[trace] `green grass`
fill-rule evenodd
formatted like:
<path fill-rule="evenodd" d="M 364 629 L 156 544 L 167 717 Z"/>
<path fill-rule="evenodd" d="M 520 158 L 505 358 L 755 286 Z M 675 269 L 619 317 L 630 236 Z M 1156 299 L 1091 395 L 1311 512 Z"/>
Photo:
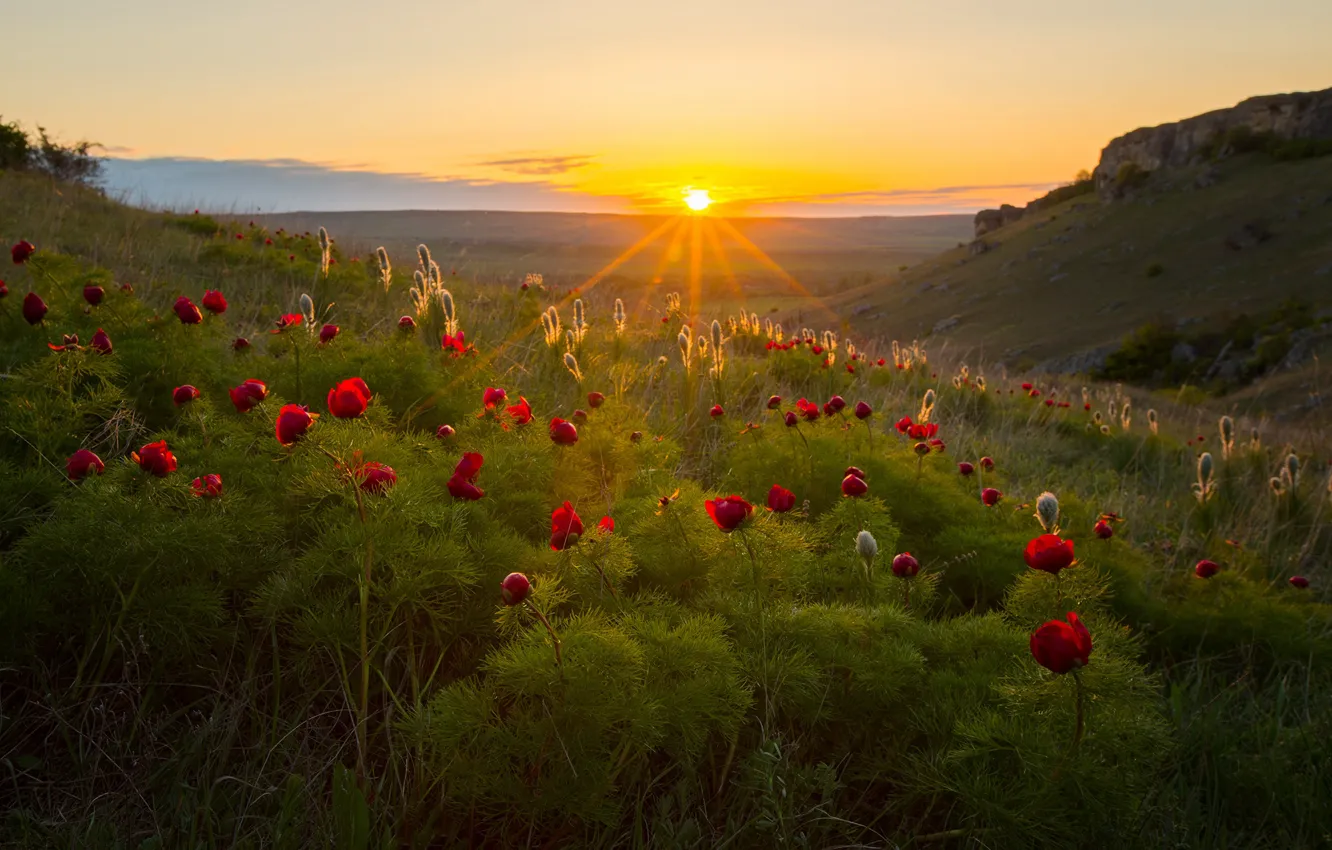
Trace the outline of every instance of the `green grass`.
<path fill-rule="evenodd" d="M 445 316 L 410 305 L 411 255 L 397 255 L 389 292 L 337 242 L 329 276 L 320 275 L 312 241 L 203 217 L 169 218 L 121 208 L 85 191 L 0 173 L 0 238 L 38 243 L 35 263 L 7 272 L 11 293 L 0 310 L 0 612 L 0 840 L 22 847 L 719 846 L 1316 847 L 1332 836 L 1327 737 L 1332 721 L 1332 533 L 1325 432 L 1263 425 L 1257 448 L 1240 422 L 1234 455 L 1223 460 L 1212 411 L 1137 389 L 1090 384 L 1084 413 L 1079 383 L 1040 377 L 1032 399 L 1017 376 L 971 358 L 968 380 L 986 375 L 986 392 L 953 380 L 961 363 L 936 351 L 909 370 L 846 365 L 846 344 L 889 357 L 884 341 L 843 337 L 833 369 L 807 349 L 769 351 L 762 332 L 731 331 L 720 381 L 697 354 L 687 373 L 658 289 L 614 331 L 612 284 L 583 289 L 590 330 L 576 349 L 581 385 L 542 338 L 537 315 L 554 303 L 568 328 L 572 299 L 460 276 L 446 279 L 473 353 L 454 359 L 432 343 Z M 1079 678 L 1053 675 L 1031 660 L 1029 635 L 1072 609 L 1088 624 L 1095 648 Z M 1023 564 L 1038 495 L 1058 493 L 1062 526 L 1081 562 L 1056 580 Z M 834 415 L 787 429 L 779 418 L 800 396 L 822 402 L 834 393 L 873 405 L 870 423 Z M 920 458 L 892 424 L 918 412 L 929 389 L 946 451 Z M 307 291 L 342 332 L 324 347 L 299 328 L 267 332 Z M 524 608 L 501 605 L 498 582 L 514 569 L 529 575 L 560 644 Z M 357 375 L 375 394 L 363 418 L 340 421 L 325 407 L 327 389 Z M 704 499 L 734 493 L 759 506 L 743 529 L 724 535 L 705 514 Z M 521 427 L 484 415 L 481 393 L 496 385 L 530 401 L 537 418 Z M 198 300 L 204 287 L 224 290 L 231 309 L 187 328 L 169 310 L 180 293 Z M 322 416 L 300 443 L 279 447 L 273 421 L 283 402 L 303 402 Z M 483 453 L 480 501 L 452 499 L 448 483 L 463 450 Z M 162 480 L 143 474 L 128 454 L 159 438 L 169 441 L 180 467 Z M 572 446 L 553 445 L 549 417 L 571 418 L 593 389 L 606 394 Z M 551 510 L 569 500 L 588 531 L 563 552 L 549 548 Z M 390 464 L 398 481 L 385 495 L 358 494 L 348 473 L 362 460 Z M 1199 433 L 1216 456 L 1214 497 L 1201 504 L 1192 495 Z M 235 412 L 226 391 L 248 377 L 266 380 L 271 395 L 251 413 Z M 63 460 L 81 446 L 101 455 L 106 473 L 71 485 Z M 1290 442 L 1301 462 L 1300 482 L 1279 499 L 1268 490 Z M 47 349 L 72 332 L 85 343 L 98 327 L 111 334 L 113 354 Z M 51 306 L 44 324 L 31 328 L 17 313 L 29 286 Z M 796 511 L 770 516 L 761 506 L 773 482 L 797 493 Z M 843 499 L 839 485 L 850 464 L 866 473 L 868 497 Z M 888 569 L 897 552 L 912 551 L 924 568 L 909 584 Z M 191 478 L 220 473 L 221 499 L 192 497 Z M 868 568 L 854 547 L 858 530 L 869 529 L 880 549 Z M 1093 537 L 1093 522 L 1108 511 L 1124 517 L 1110 541 Z M 989 455 L 995 471 L 963 479 L 955 464 Z M 91 281 L 108 289 L 106 302 L 88 310 L 79 293 Z M 699 337 L 714 315 L 726 326 L 723 301 L 700 305 Z M 202 397 L 177 408 L 170 392 L 188 382 Z M 1224 566 L 1213 580 L 1192 577 L 1202 557 Z M 980 504 L 981 485 L 1005 492 L 997 508 Z M 616 519 L 612 536 L 592 531 L 601 515 Z M 395 329 L 402 314 L 418 316 L 415 334 Z M 1147 407 L 1159 411 L 1160 434 L 1147 430 Z M 1080 693 L 1086 731 L 1075 737 Z"/>

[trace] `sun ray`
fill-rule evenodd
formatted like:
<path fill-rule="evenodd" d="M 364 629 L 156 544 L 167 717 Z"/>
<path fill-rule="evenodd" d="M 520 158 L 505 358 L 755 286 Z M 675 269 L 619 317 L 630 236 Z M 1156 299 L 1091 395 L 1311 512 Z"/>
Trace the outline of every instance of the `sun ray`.
<path fill-rule="evenodd" d="M 690 295 L 689 314 L 689 319 L 692 326 L 697 317 L 702 298 L 701 270 L 702 260 L 701 223 L 699 219 L 691 219 L 690 248 L 689 290 Z"/>
<path fill-rule="evenodd" d="M 749 253 L 768 269 L 776 274 L 798 294 L 811 299 L 814 305 L 835 323 L 840 321 L 838 314 L 827 305 L 821 297 L 814 294 L 783 268 L 765 252 L 745 236 L 727 218 L 716 219 L 722 227 Z"/>
<path fill-rule="evenodd" d="M 716 257 L 730 290 L 734 293 L 738 300 L 743 300 L 743 293 L 717 233 L 717 225 L 715 220 L 709 219 L 704 224 L 704 234 L 713 253 Z"/>

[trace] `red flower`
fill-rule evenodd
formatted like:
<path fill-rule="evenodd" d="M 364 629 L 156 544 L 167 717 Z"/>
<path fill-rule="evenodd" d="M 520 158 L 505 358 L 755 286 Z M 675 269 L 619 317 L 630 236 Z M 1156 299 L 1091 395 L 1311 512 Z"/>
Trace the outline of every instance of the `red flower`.
<path fill-rule="evenodd" d="M 25 320 L 31 325 L 35 325 L 41 322 L 48 311 L 48 307 L 42 298 L 33 292 L 29 292 L 25 297 L 22 306 L 22 314 Z"/>
<path fill-rule="evenodd" d="M 270 238 L 266 238 L 264 244 L 267 246 L 272 246 L 274 241 Z"/>
<path fill-rule="evenodd" d="M 221 476 L 217 474 L 208 474 L 193 480 L 191 487 L 193 495 L 197 497 L 212 498 L 220 497 L 223 488 Z"/>
<path fill-rule="evenodd" d="M 238 352 L 250 347 L 250 342 L 245 337 L 237 337 L 232 343 L 233 350 Z"/>
<path fill-rule="evenodd" d="M 981 499 L 983 504 L 988 507 L 993 507 L 998 504 L 1002 497 L 1002 493 L 996 488 L 983 488 L 981 495 Z"/>
<path fill-rule="evenodd" d="M 666 316 L 662 316 L 660 321 L 664 324 L 668 322 L 670 317 Z"/>
<path fill-rule="evenodd" d="M 502 601 L 507 606 L 514 606 L 520 604 L 527 598 L 531 591 L 531 583 L 523 573 L 514 572 L 506 576 L 500 584 Z"/>
<path fill-rule="evenodd" d="M 500 388 L 487 387 L 483 394 L 483 405 L 486 410 L 492 410 L 503 403 L 507 398 L 507 394 L 505 390 Z"/>
<path fill-rule="evenodd" d="M 551 438 L 556 444 L 565 445 L 571 445 L 577 442 L 578 438 L 577 430 L 573 423 L 556 417 L 550 421 L 549 429 Z"/>
<path fill-rule="evenodd" d="M 220 291 L 210 290 L 206 290 L 202 300 L 202 304 L 205 309 L 214 314 L 221 314 L 226 312 L 228 305 L 225 297 Z"/>
<path fill-rule="evenodd" d="M 720 418 L 724 416 L 724 410 L 720 404 L 714 404 L 709 412 L 710 416 L 714 419 Z"/>
<path fill-rule="evenodd" d="M 601 407 L 605 400 L 604 394 L 594 391 L 588 393 L 587 400 L 590 408 L 597 409 Z"/>
<path fill-rule="evenodd" d="M 1025 391 L 1030 391 L 1033 389 L 1033 385 L 1029 382 L 1025 382 L 1021 384 L 1021 388 Z"/>
<path fill-rule="evenodd" d="M 190 402 L 200 397 L 200 393 L 198 389 L 191 385 L 183 385 L 173 389 L 173 402 L 176 407 Z"/>
<path fill-rule="evenodd" d="M 822 355 L 824 350 L 822 346 L 816 344 L 811 348 L 813 355 Z"/>
<path fill-rule="evenodd" d="M 901 434 L 906 435 L 913 425 L 912 419 L 908 416 L 905 416 L 895 424 L 896 430 Z"/>
<path fill-rule="evenodd" d="M 848 405 L 844 398 L 839 395 L 833 395 L 828 402 L 828 407 L 835 413 L 840 413 Z"/>
<path fill-rule="evenodd" d="M 1212 577 L 1220 571 L 1220 566 L 1214 561 L 1204 559 L 1197 562 L 1195 569 L 1195 574 L 1198 578 L 1207 579 Z"/>
<path fill-rule="evenodd" d="M 73 481 L 81 480 L 91 472 L 101 475 L 104 470 L 104 463 L 95 453 L 86 449 L 79 449 L 67 459 L 66 468 L 69 479 Z"/>
<path fill-rule="evenodd" d="M 767 402 L 767 408 L 770 410 L 774 410 L 779 408 L 783 399 L 777 395 L 771 395 Z"/>
<path fill-rule="evenodd" d="M 1094 526 L 1093 531 L 1096 537 L 1103 540 L 1110 539 L 1114 534 L 1114 529 L 1106 520 L 1098 520 Z"/>
<path fill-rule="evenodd" d="M 588 418 L 587 412 L 581 409 L 575 409 L 571 416 L 573 422 L 580 426 L 585 424 Z"/>
<path fill-rule="evenodd" d="M 397 477 L 395 471 L 390 467 L 380 462 L 372 461 L 364 464 L 357 471 L 360 489 L 365 492 L 375 494 L 382 494 L 397 483 Z"/>
<path fill-rule="evenodd" d="M 1052 620 L 1045 623 L 1033 633 L 1030 639 L 1030 648 L 1033 658 L 1044 667 L 1057 674 L 1063 674 L 1079 669 L 1089 663 L 1089 656 L 1092 649 L 1092 643 L 1089 631 L 1074 612 L 1068 612 L 1065 621 Z"/>
<path fill-rule="evenodd" d="M 823 411 L 824 415 L 831 417 L 835 412 L 830 402 L 825 402 L 823 406 Z"/>
<path fill-rule="evenodd" d="M 784 422 L 787 427 L 795 427 L 798 423 L 798 419 L 796 413 L 791 411 L 787 411 L 784 416 Z"/>
<path fill-rule="evenodd" d="M 946 450 L 946 443 L 940 439 L 936 438 L 928 440 L 928 446 L 934 451 L 942 453 Z"/>
<path fill-rule="evenodd" d="M 190 325 L 202 322 L 202 314 L 199 308 L 187 296 L 180 296 L 174 304 L 173 310 L 182 324 Z"/>
<path fill-rule="evenodd" d="M 532 420 L 533 416 L 530 405 L 524 397 L 520 396 L 517 404 L 507 406 L 506 411 L 513 420 L 515 425 L 526 425 Z"/>
<path fill-rule="evenodd" d="M 974 473 L 974 467 L 971 463 L 963 461 L 958 463 L 958 471 L 962 476 L 967 477 Z"/>
<path fill-rule="evenodd" d="M 240 385 L 231 389 L 229 393 L 232 402 L 238 413 L 247 413 L 266 398 L 267 392 L 266 384 L 256 379 L 248 379 Z"/>
<path fill-rule="evenodd" d="M 844 476 L 849 475 L 853 475 L 863 480 L 866 480 L 866 475 L 860 468 L 853 466 L 848 466 L 844 472 Z"/>
<path fill-rule="evenodd" d="M 1298 589 L 1307 589 L 1309 586 L 1309 580 L 1303 576 L 1295 575 L 1288 580 L 1290 585 Z"/>
<path fill-rule="evenodd" d="M 720 530 L 729 533 L 738 527 L 749 517 L 753 510 L 753 506 L 737 495 L 709 500 L 704 503 L 709 515 Z"/>
<path fill-rule="evenodd" d="M 909 578 L 914 577 L 919 573 L 920 565 L 917 559 L 908 552 L 904 552 L 895 556 L 892 562 L 891 567 L 894 575 L 900 578 Z"/>
<path fill-rule="evenodd" d="M 913 448 L 914 453 L 919 457 L 923 457 L 929 454 L 931 450 L 930 445 L 927 443 L 922 441 L 915 444 Z"/>
<path fill-rule="evenodd" d="M 294 404 L 287 404 L 281 408 L 276 420 L 275 431 L 276 437 L 279 443 L 284 446 L 291 446 L 306 434 L 317 418 L 317 414 L 311 414 L 305 406 Z"/>
<path fill-rule="evenodd" d="M 91 348 L 101 354 L 111 354 L 113 349 L 112 341 L 109 336 L 103 329 L 99 328 L 93 336 L 90 342 Z"/>
<path fill-rule="evenodd" d="M 1093 406 L 1089 403 L 1085 403 L 1084 406 L 1084 411 L 1090 412 Z"/>
<path fill-rule="evenodd" d="M 444 333 L 441 339 L 441 349 L 447 351 L 451 351 L 452 355 L 456 357 L 466 353 L 467 349 L 464 338 L 464 333 L 460 330 L 455 337 Z"/>
<path fill-rule="evenodd" d="M 560 551 L 575 543 L 584 531 L 584 525 L 569 501 L 565 501 L 562 505 L 553 511 L 551 519 L 551 527 L 550 546 L 552 550 Z"/>
<path fill-rule="evenodd" d="M 876 362 L 877 366 L 881 367 L 885 366 L 886 362 L 884 358 L 879 358 Z"/>
<path fill-rule="evenodd" d="M 344 419 L 350 419 L 357 418 L 364 414 L 368 406 L 370 395 L 368 388 L 360 378 L 351 378 L 340 382 L 327 393 L 327 407 L 330 413 L 337 418 Z"/>
<path fill-rule="evenodd" d="M 767 498 L 767 506 L 770 511 L 784 513 L 792 510 L 796 502 L 794 493 L 774 483 L 769 492 Z"/>
<path fill-rule="evenodd" d="M 1055 403 L 1053 399 L 1047 398 L 1044 402 L 1046 407 L 1053 407 Z"/>
<path fill-rule="evenodd" d="M 133 453 L 132 457 L 142 470 L 149 472 L 155 476 L 162 479 L 177 468 L 177 460 L 169 449 L 166 440 L 143 445 L 137 453 Z"/>
<path fill-rule="evenodd" d="M 915 440 L 926 440 L 934 437 L 938 434 L 939 426 L 935 423 L 921 423 L 917 424 L 909 424 L 906 433 L 909 438 Z"/>
<path fill-rule="evenodd" d="M 11 255 L 14 265 L 21 265 L 26 263 L 31 256 L 35 253 L 36 249 L 33 244 L 25 240 L 22 240 L 11 247 Z"/>
<path fill-rule="evenodd" d="M 452 426 L 447 424 L 441 424 L 436 431 L 436 437 L 439 439 L 447 439 L 453 437 L 456 432 Z"/>
<path fill-rule="evenodd" d="M 864 479 L 853 474 L 848 474 L 843 479 L 841 485 L 841 490 L 844 496 L 855 498 L 865 495 L 868 491 L 868 486 Z"/>
<path fill-rule="evenodd" d="M 324 324 L 321 328 L 318 335 L 320 343 L 325 345 L 334 340 L 340 332 L 340 327 L 332 324 Z"/>
<path fill-rule="evenodd" d="M 629 437 L 631 443 L 637 443 L 641 442 L 644 434 L 640 431 L 632 431 Z"/>
<path fill-rule="evenodd" d="M 872 415 L 873 411 L 870 405 L 864 401 L 860 401 L 855 405 L 854 414 L 857 418 L 863 420 L 868 418 Z"/>
<path fill-rule="evenodd" d="M 288 328 L 298 326 L 303 323 L 303 315 L 299 313 L 283 314 L 276 322 L 276 327 L 270 333 L 278 334 L 283 332 Z"/>
<path fill-rule="evenodd" d="M 605 534 L 613 534 L 615 527 L 615 522 L 613 518 L 608 515 L 602 517 L 597 526 L 598 531 Z"/>
<path fill-rule="evenodd" d="M 995 464 L 991 457 L 987 456 L 983 456 L 979 462 L 981 467 L 986 471 L 992 471 Z"/>
<path fill-rule="evenodd" d="M 105 291 L 103 287 L 96 285 L 88 285 L 83 288 L 83 296 L 85 301 L 92 306 L 98 306 L 103 300 L 105 295 Z"/>
<path fill-rule="evenodd" d="M 1043 534 L 1029 541 L 1024 553 L 1024 559 L 1029 567 L 1057 575 L 1060 571 L 1073 565 L 1075 561 L 1073 540 L 1064 540 L 1053 534 Z"/>
<path fill-rule="evenodd" d="M 484 497 L 484 491 L 477 487 L 474 482 L 482 467 L 484 459 L 480 453 L 469 452 L 464 454 L 458 463 L 452 476 L 447 484 L 450 494 L 455 498 L 471 500 L 476 500 Z"/>
<path fill-rule="evenodd" d="M 806 420 L 811 421 L 818 420 L 820 413 L 819 406 L 811 402 L 804 398 L 800 398 L 796 403 L 797 410 Z"/>

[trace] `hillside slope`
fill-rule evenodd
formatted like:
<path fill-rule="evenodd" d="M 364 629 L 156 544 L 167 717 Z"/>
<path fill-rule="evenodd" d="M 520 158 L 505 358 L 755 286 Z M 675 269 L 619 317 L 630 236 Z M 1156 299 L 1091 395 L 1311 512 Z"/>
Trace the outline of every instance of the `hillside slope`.
<path fill-rule="evenodd" d="M 889 285 L 863 287 L 840 296 L 832 306 L 852 315 L 858 331 L 885 336 L 930 338 L 936 350 L 945 344 L 1017 366 L 1068 372 L 1089 366 L 1130 330 L 1154 318 L 1216 325 L 1237 314 L 1267 309 L 1298 295 L 1323 310 L 1332 304 L 1332 160 L 1327 157 L 1279 163 L 1257 154 L 1154 176 L 1130 198 L 1106 204 L 1087 194 L 1039 212 L 909 269 Z"/>

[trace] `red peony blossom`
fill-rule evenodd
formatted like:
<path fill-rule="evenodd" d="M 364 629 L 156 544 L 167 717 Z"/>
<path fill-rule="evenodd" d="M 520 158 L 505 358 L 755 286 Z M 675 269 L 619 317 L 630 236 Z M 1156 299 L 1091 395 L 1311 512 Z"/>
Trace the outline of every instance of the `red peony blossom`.
<path fill-rule="evenodd" d="M 1085 403 L 1084 406 L 1084 411 L 1089 412 L 1092 410 L 1092 405 L 1089 403 Z"/>
<path fill-rule="evenodd" d="M 848 466 L 844 472 L 844 476 L 853 475 L 863 480 L 866 480 L 866 474 L 860 468 L 853 466 Z"/>
<path fill-rule="evenodd" d="M 831 417 L 835 412 L 830 402 L 825 402 L 822 407 L 824 415 Z"/>
<path fill-rule="evenodd" d="M 891 568 L 895 576 L 902 578 L 909 578 L 914 577 L 919 573 L 920 565 L 917 559 L 908 552 L 904 552 L 895 556 L 891 564 Z"/>
<path fill-rule="evenodd" d="M 397 483 L 397 477 L 395 472 L 391 467 L 376 461 L 364 463 L 357 471 L 357 477 L 359 481 L 359 488 L 364 492 L 375 494 L 382 494 Z"/>
<path fill-rule="evenodd" d="M 787 427 L 795 427 L 798 423 L 798 418 L 795 412 L 789 411 L 784 414 L 784 422 Z"/>
<path fill-rule="evenodd" d="M 767 402 L 767 408 L 770 410 L 774 410 L 779 408 L 783 399 L 777 395 L 771 395 Z"/>
<path fill-rule="evenodd" d="M 724 410 L 720 404 L 714 404 L 709 412 L 710 416 L 715 420 L 724 416 Z"/>
<path fill-rule="evenodd" d="M 829 400 L 827 404 L 833 413 L 840 413 L 848 405 L 844 398 L 839 395 L 834 395 Z"/>
<path fill-rule="evenodd" d="M 551 527 L 550 546 L 552 550 L 560 551 L 576 543 L 585 530 L 583 524 L 570 502 L 566 501 L 553 512 L 551 519 Z"/>
<path fill-rule="evenodd" d="M 73 481 L 80 481 L 91 472 L 101 476 L 105 468 L 102 460 L 92 451 L 85 449 L 79 449 L 68 458 L 66 465 L 67 476 Z"/>
<path fill-rule="evenodd" d="M 503 403 L 507 398 L 507 394 L 505 390 L 500 388 L 487 387 L 483 394 L 483 405 L 486 410 L 492 410 Z"/>
<path fill-rule="evenodd" d="M 929 440 L 928 444 L 931 450 L 941 453 L 946 450 L 946 443 L 941 439 L 935 438 Z"/>
<path fill-rule="evenodd" d="M 223 487 L 221 476 L 217 474 L 208 474 L 194 479 L 191 485 L 193 496 L 207 498 L 217 498 L 221 496 Z"/>
<path fill-rule="evenodd" d="M 605 400 L 604 394 L 594 391 L 588 393 L 587 399 L 589 407 L 595 410 L 601 407 Z"/>
<path fill-rule="evenodd" d="M 179 296 L 173 306 L 173 310 L 182 324 L 190 325 L 202 322 L 202 314 L 198 306 L 193 303 L 187 296 Z"/>
<path fill-rule="evenodd" d="M 709 515 L 720 530 L 728 533 L 736 529 L 749 517 L 753 510 L 753 506 L 737 495 L 705 501 L 705 507 Z"/>
<path fill-rule="evenodd" d="M 201 301 L 203 308 L 214 314 L 221 314 L 226 312 L 228 305 L 227 301 L 223 294 L 219 291 L 213 290 L 206 290 L 204 295 Z"/>
<path fill-rule="evenodd" d="M 438 427 L 436 434 L 437 439 L 448 439 L 454 436 L 456 432 L 452 425 L 443 424 Z"/>
<path fill-rule="evenodd" d="M 458 463 L 452 476 L 447 484 L 450 494 L 455 498 L 471 500 L 476 500 L 484 497 L 484 491 L 477 487 L 474 482 L 482 467 L 484 459 L 480 453 L 469 452 L 464 454 Z"/>
<path fill-rule="evenodd" d="M 1033 633 L 1030 639 L 1030 650 L 1034 659 L 1044 667 L 1057 674 L 1063 674 L 1079 669 L 1088 664 L 1092 645 L 1090 633 L 1074 612 L 1069 612 L 1064 621 L 1052 620 L 1045 623 Z"/>
<path fill-rule="evenodd" d="M 896 429 L 900 434 L 907 435 L 913 424 L 912 420 L 909 416 L 905 416 L 894 425 Z"/>
<path fill-rule="evenodd" d="M 877 366 L 881 367 L 885 366 L 886 362 L 884 358 L 879 358 L 876 362 Z"/>
<path fill-rule="evenodd" d="M 105 294 L 104 288 L 98 285 L 85 285 L 82 292 L 84 300 L 91 306 L 98 306 L 104 300 Z"/>
<path fill-rule="evenodd" d="M 586 424 L 588 417 L 587 412 L 581 409 L 575 409 L 571 415 L 571 420 L 579 426 Z"/>
<path fill-rule="evenodd" d="M 142 470 L 149 472 L 156 477 L 163 478 L 177 468 L 177 460 L 170 450 L 166 441 L 162 440 L 142 446 L 137 453 L 133 453 L 132 457 Z"/>
<path fill-rule="evenodd" d="M 15 265 L 21 265 L 27 262 L 36 250 L 35 246 L 26 240 L 22 240 L 11 247 L 11 257 Z"/>
<path fill-rule="evenodd" d="M 276 321 L 276 327 L 269 333 L 278 334 L 283 332 L 289 328 L 299 326 L 304 322 L 303 315 L 299 313 L 288 313 L 281 316 Z"/>
<path fill-rule="evenodd" d="M 1073 541 L 1061 538 L 1053 534 L 1043 534 L 1029 541 L 1024 553 L 1024 559 L 1029 567 L 1056 575 L 1062 570 L 1075 564 Z"/>
<path fill-rule="evenodd" d="M 445 333 L 441 339 L 441 348 L 442 350 L 451 352 L 452 356 L 456 357 L 466 353 L 467 349 L 464 338 L 464 334 L 461 330 L 454 336 Z"/>
<path fill-rule="evenodd" d="M 1033 389 L 1033 385 L 1029 382 L 1025 382 L 1021 384 L 1021 388 L 1025 391 L 1030 391 Z"/>
<path fill-rule="evenodd" d="M 550 437 L 558 445 L 571 445 L 577 442 L 578 438 L 577 430 L 573 423 L 556 417 L 551 420 L 549 427 Z"/>
<path fill-rule="evenodd" d="M 335 339 L 338 335 L 340 331 L 339 326 L 331 324 L 324 324 L 320 329 L 318 336 L 320 344 L 326 345 Z"/>
<path fill-rule="evenodd" d="M 1047 398 L 1044 402 L 1045 407 L 1053 407 L 1055 403 L 1053 399 Z"/>
<path fill-rule="evenodd" d="M 329 412 L 338 419 L 353 419 L 365 414 L 370 396 L 368 388 L 360 378 L 352 378 L 340 382 L 327 393 L 327 407 Z"/>
<path fill-rule="evenodd" d="M 237 337 L 233 342 L 232 346 L 234 351 L 242 351 L 250 347 L 250 343 L 248 339 L 244 337 Z"/>
<path fill-rule="evenodd" d="M 988 507 L 994 507 L 999 503 L 1002 497 L 1002 493 L 997 488 L 983 488 L 981 495 L 981 499 L 983 504 Z"/>
<path fill-rule="evenodd" d="M 844 496 L 848 497 L 857 498 L 864 495 L 868 492 L 868 486 L 864 479 L 858 476 L 851 474 L 847 474 L 843 479 L 841 485 L 841 490 Z"/>
<path fill-rule="evenodd" d="M 1217 574 L 1220 570 L 1220 566 L 1214 561 L 1204 559 L 1197 562 L 1194 572 L 1197 578 L 1208 579 Z"/>
<path fill-rule="evenodd" d="M 613 518 L 608 515 L 601 518 L 597 525 L 598 532 L 606 534 L 613 534 L 615 527 L 615 522 Z"/>
<path fill-rule="evenodd" d="M 804 398 L 800 398 L 796 403 L 797 410 L 807 421 L 814 421 L 818 419 L 820 415 L 820 410 L 818 405 L 809 401 Z"/>
<path fill-rule="evenodd" d="M 935 437 L 939 430 L 939 426 L 935 423 L 917 423 L 908 425 L 906 433 L 909 438 L 915 440 L 927 440 Z"/>
<path fill-rule="evenodd" d="M 1103 540 L 1107 540 L 1113 537 L 1114 530 L 1110 523 L 1105 520 L 1098 520 L 1095 524 L 1093 530 L 1096 537 Z"/>
<path fill-rule="evenodd" d="M 107 355 L 112 353 L 113 349 L 113 344 L 108 334 L 103 329 L 98 328 L 90 342 L 90 347 L 99 354 Z"/>
<path fill-rule="evenodd" d="M 857 419 L 864 420 L 870 417 L 873 412 L 872 408 L 868 403 L 861 401 L 855 405 L 854 414 Z"/>
<path fill-rule="evenodd" d="M 1290 585 L 1298 589 L 1308 589 L 1310 583 L 1308 579 L 1303 576 L 1297 575 L 1292 577 L 1288 580 Z"/>
<path fill-rule="evenodd" d="M 980 459 L 979 463 L 982 469 L 988 472 L 993 470 L 995 464 L 992 458 L 988 456 L 985 456 Z"/>
<path fill-rule="evenodd" d="M 200 397 L 200 393 L 198 389 L 191 385 L 183 385 L 175 388 L 172 395 L 174 405 L 178 407 L 193 401 Z"/>
<path fill-rule="evenodd" d="M 777 484 L 773 484 L 767 496 L 767 508 L 771 511 L 778 513 L 788 512 L 794 508 L 796 502 L 796 498 L 793 492 L 786 489 Z"/>
<path fill-rule="evenodd" d="M 516 571 L 507 575 L 500 584 L 502 601 L 507 606 L 514 606 L 522 603 L 529 595 L 531 591 L 531 583 L 525 575 Z"/>
<path fill-rule="evenodd" d="M 533 418 L 532 410 L 529 403 L 524 397 L 520 396 L 517 404 L 507 406 L 506 411 L 513 421 L 515 425 L 525 425 L 531 422 Z"/>
<path fill-rule="evenodd" d="M 971 476 L 974 472 L 974 466 L 969 462 L 962 461 L 958 465 L 958 470 L 961 475 L 965 477 Z"/>
<path fill-rule="evenodd" d="M 291 446 L 305 435 L 313 424 L 319 414 L 311 414 L 305 406 L 296 404 L 286 404 L 280 410 L 276 420 L 275 431 L 276 437 L 279 443 L 284 446 Z"/>
<path fill-rule="evenodd" d="M 239 413 L 248 413 L 258 404 L 265 399 L 268 391 L 264 382 L 256 379 L 248 379 L 229 391 L 230 398 L 234 406 Z"/>
<path fill-rule="evenodd" d="M 22 306 L 22 314 L 25 320 L 31 325 L 35 325 L 41 322 L 47 313 L 49 308 L 42 298 L 33 292 L 29 292 L 25 297 Z"/>

